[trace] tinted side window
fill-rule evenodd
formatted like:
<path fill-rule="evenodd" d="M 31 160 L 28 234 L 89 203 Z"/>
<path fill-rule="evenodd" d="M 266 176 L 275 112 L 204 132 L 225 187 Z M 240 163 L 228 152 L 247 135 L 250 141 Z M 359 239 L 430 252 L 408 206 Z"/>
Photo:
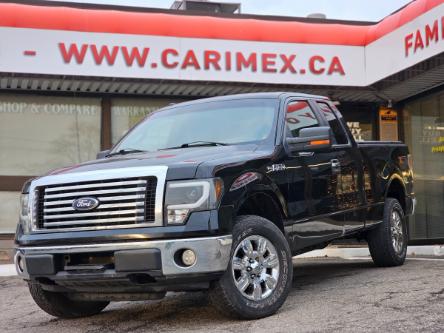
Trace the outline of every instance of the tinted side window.
<path fill-rule="evenodd" d="M 320 102 L 316 102 L 329 124 L 331 128 L 334 135 L 335 140 L 335 144 L 348 144 L 348 139 L 346 134 L 339 120 L 336 115 L 333 111 L 329 106 L 328 104 Z"/>
<path fill-rule="evenodd" d="M 314 113 L 306 101 L 295 101 L 291 102 L 287 105 L 286 118 L 287 136 L 294 137 L 298 137 L 301 129 L 311 127 L 316 127 L 320 125 Z"/>

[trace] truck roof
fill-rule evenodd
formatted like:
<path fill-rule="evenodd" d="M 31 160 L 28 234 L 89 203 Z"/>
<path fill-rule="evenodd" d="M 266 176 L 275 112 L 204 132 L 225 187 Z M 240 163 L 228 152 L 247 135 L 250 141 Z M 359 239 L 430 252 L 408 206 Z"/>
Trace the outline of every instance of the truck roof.
<path fill-rule="evenodd" d="M 183 106 L 209 102 L 212 101 L 219 101 L 241 99 L 265 98 L 272 99 L 284 99 L 290 97 L 302 98 L 311 99 L 323 99 L 327 101 L 328 97 L 317 95 L 308 94 L 296 92 L 260 92 L 256 93 L 250 93 L 229 95 L 212 97 L 199 99 L 185 102 L 181 102 L 176 104 L 171 104 L 161 110 L 173 108 L 178 105 Z"/>

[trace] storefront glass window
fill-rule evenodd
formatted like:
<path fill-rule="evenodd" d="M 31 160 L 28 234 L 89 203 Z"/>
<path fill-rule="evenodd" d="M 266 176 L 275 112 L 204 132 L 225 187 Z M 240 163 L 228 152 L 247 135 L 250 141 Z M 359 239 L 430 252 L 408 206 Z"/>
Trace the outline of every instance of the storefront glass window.
<path fill-rule="evenodd" d="M 444 91 L 417 101 L 407 104 L 404 110 L 404 116 L 405 138 L 413 158 L 415 186 L 415 191 L 418 201 L 415 215 L 411 222 L 410 230 L 412 238 L 440 238 L 444 237 L 444 222 L 443 218 L 444 214 Z"/>
<path fill-rule="evenodd" d="M 0 191 L 0 207 L 1 211 L 0 218 L 0 234 L 7 233 L 11 233 L 15 232 L 19 216 L 20 196 L 20 192 L 12 192 Z"/>
<path fill-rule="evenodd" d="M 118 142 L 123 135 L 130 129 L 150 113 L 163 107 L 173 103 L 179 102 L 181 101 L 173 100 L 155 99 L 151 100 L 141 99 L 113 99 L 111 108 L 112 118 L 112 141 L 113 145 Z"/>
<path fill-rule="evenodd" d="M 377 110 L 377 104 L 355 103 L 341 103 L 338 107 L 342 114 L 353 136 L 356 141 L 364 141 L 375 140 L 376 138 L 374 134 L 374 125 L 376 117 L 375 117 Z"/>
<path fill-rule="evenodd" d="M 94 159 L 96 154 L 100 149 L 100 99 L 55 97 L 20 95 L 0 95 L 0 175 L 41 175 L 52 169 L 70 165 L 89 160 Z"/>

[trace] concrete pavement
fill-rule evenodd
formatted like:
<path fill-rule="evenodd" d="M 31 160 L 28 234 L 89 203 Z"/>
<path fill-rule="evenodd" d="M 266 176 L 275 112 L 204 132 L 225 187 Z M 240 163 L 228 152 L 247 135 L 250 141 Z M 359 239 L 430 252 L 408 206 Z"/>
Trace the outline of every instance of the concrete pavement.
<path fill-rule="evenodd" d="M 205 293 L 170 293 L 165 299 L 158 301 L 112 303 L 102 314 L 88 318 L 72 320 L 59 320 L 44 313 L 34 304 L 28 293 L 25 283 L 16 277 L 0 278 L 0 293 L 2 297 L 0 304 L 0 332 L 62 333 L 67 332 L 98 333 L 109 332 L 268 332 L 399 332 L 444 332 L 444 260 L 407 260 L 404 266 L 392 268 L 378 268 L 368 259 L 352 260 L 325 258 L 312 258 L 308 259 L 294 259 L 294 271 L 293 288 L 286 302 L 280 311 L 274 316 L 260 320 L 248 322 L 228 319 L 215 312 L 208 304 Z"/>

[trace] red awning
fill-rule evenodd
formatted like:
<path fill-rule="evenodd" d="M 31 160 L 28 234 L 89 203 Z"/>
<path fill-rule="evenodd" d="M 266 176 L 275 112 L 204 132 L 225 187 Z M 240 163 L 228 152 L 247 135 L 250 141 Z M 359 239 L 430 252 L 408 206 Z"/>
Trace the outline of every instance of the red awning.
<path fill-rule="evenodd" d="M 412 2 L 405 7 L 376 24 L 367 26 L 335 23 L 313 23 L 293 21 L 278 21 L 243 18 L 227 18 L 207 16 L 179 15 L 166 13 L 134 12 L 99 9 L 85 9 L 51 6 L 40 6 L 20 4 L 4 3 L 0 4 L 0 26 L 9 27 L 43 29 L 89 32 L 130 34 L 198 38 L 253 41 L 321 44 L 364 46 L 405 24 L 431 9 L 443 3 L 444 0 L 417 0 Z"/>

